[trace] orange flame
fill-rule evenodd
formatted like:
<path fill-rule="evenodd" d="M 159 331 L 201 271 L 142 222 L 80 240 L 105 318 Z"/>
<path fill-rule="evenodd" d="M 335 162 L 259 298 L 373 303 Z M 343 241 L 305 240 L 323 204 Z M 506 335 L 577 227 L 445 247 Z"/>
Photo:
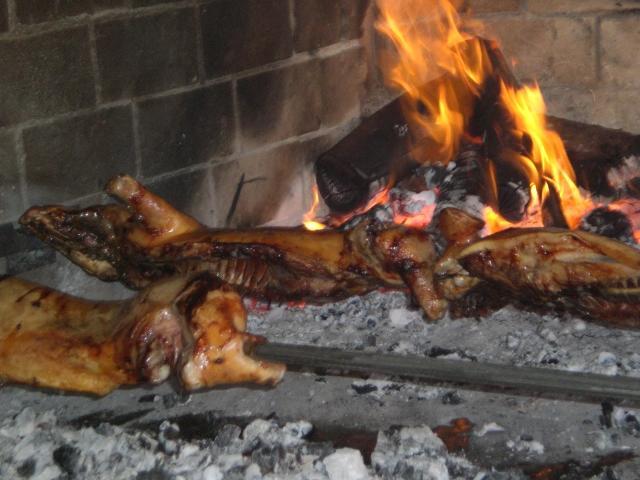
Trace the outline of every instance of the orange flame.
<path fill-rule="evenodd" d="M 454 156 L 472 116 L 477 97 L 481 94 L 485 80 L 492 69 L 485 45 L 473 32 L 481 29 L 477 24 L 472 25 L 465 19 L 464 25 L 451 0 L 378 0 L 380 15 L 376 28 L 389 39 L 395 50 L 386 60 L 385 78 L 390 85 L 406 94 L 405 114 L 412 133 L 422 139 L 430 139 L 420 145 L 418 162 L 449 162 Z M 514 153 L 516 166 L 529 179 L 530 199 L 524 219 L 517 224 L 508 221 L 488 206 L 485 211 L 486 232 L 491 233 L 515 226 L 530 227 L 543 225 L 543 204 L 554 190 L 570 229 L 575 228 L 583 215 L 594 207 L 592 201 L 581 193 L 575 182 L 575 174 L 559 135 L 546 126 L 544 99 L 538 86 L 517 88 L 501 83 L 499 102 L 512 121 L 512 136 L 528 151 L 518 154 Z M 380 203 L 389 201 L 390 185 L 381 190 L 363 207 L 344 216 L 331 218 L 331 226 L 339 225 L 356 215 L 364 213 Z M 394 211 L 394 220 L 398 223 L 423 226 L 429 223 L 433 214 L 431 207 L 425 207 L 425 211 L 414 216 Z M 319 202 L 318 190 L 314 188 L 314 199 L 312 207 L 304 217 L 305 227 L 311 230 L 323 229 L 325 225 L 314 218 Z"/>
<path fill-rule="evenodd" d="M 385 72 L 388 83 L 408 95 L 412 101 L 405 107 L 408 122 L 413 132 L 418 129 L 420 138 L 428 137 L 435 140 L 435 148 L 421 148 L 422 161 L 449 161 L 455 154 L 472 112 L 473 106 L 492 67 L 483 43 L 471 32 L 482 29 L 478 24 L 470 25 L 466 18 L 464 25 L 451 0 L 377 0 L 382 19 L 375 26 L 392 42 L 396 53 Z M 517 226 L 542 226 L 542 206 L 553 188 L 558 195 L 564 215 L 570 227 L 575 228 L 583 215 L 593 207 L 592 201 L 582 195 L 575 182 L 575 175 L 560 137 L 546 126 L 544 101 L 539 87 L 512 88 L 502 83 L 500 101 L 513 120 L 515 137 L 531 144 L 530 152 L 516 159 L 517 167 L 529 178 L 531 198 L 525 217 Z M 490 208 L 485 211 L 487 224 L 486 230 L 490 233 L 514 226 Z"/>
<path fill-rule="evenodd" d="M 422 147 L 420 162 L 448 162 L 454 157 L 474 104 L 473 99 L 479 92 L 490 66 L 484 47 L 479 40 L 463 30 L 460 17 L 450 0 L 379 0 L 380 19 L 375 27 L 390 40 L 395 48 L 395 53 L 387 54 L 385 70 L 386 81 L 393 87 L 408 94 L 411 100 L 404 105 L 406 117 L 412 131 L 417 133 L 417 137 L 433 139 L 432 144 Z"/>
<path fill-rule="evenodd" d="M 303 225 L 307 230 L 314 231 L 322 230 L 326 228 L 325 225 L 315 220 L 316 216 L 316 212 L 319 206 L 320 202 L 319 193 L 317 185 L 313 185 L 313 200 L 312 205 L 308 212 L 304 214 L 303 219 Z"/>
<path fill-rule="evenodd" d="M 502 83 L 500 101 L 509 113 L 514 123 L 514 134 L 522 141 L 526 135 L 531 146 L 529 155 L 519 155 L 517 165 L 530 181 L 531 200 L 524 223 L 542 227 L 542 205 L 549 195 L 551 186 L 557 192 L 564 216 L 570 228 L 576 228 L 584 214 L 591 210 L 594 206 L 591 200 L 582 194 L 575 182 L 575 174 L 561 139 L 557 133 L 547 127 L 545 117 L 546 109 L 542 93 L 537 85 L 515 89 Z M 488 230 L 492 232 L 501 224 L 492 217 L 493 226 L 489 225 Z"/>

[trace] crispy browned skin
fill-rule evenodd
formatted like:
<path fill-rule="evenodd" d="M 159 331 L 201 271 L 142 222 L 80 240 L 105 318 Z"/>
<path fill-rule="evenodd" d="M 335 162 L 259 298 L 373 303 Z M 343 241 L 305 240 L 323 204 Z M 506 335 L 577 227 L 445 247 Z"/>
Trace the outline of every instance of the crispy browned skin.
<path fill-rule="evenodd" d="M 348 232 L 333 231 L 310 232 L 300 228 L 279 228 L 244 230 L 217 230 L 207 229 L 191 218 L 177 211 L 129 177 L 121 175 L 110 182 L 106 190 L 127 206 L 107 205 L 74 210 L 56 206 L 32 208 L 23 215 L 21 222 L 25 228 L 62 252 L 88 272 L 105 280 L 119 280 L 134 288 L 140 288 L 152 281 L 172 275 L 207 271 L 246 294 L 269 300 L 303 300 L 317 302 L 330 301 L 364 293 L 380 287 L 395 288 L 409 287 L 430 318 L 438 318 L 445 311 L 442 302 L 436 298 L 432 283 L 431 269 L 436 259 L 435 247 L 427 233 L 398 226 L 379 226 L 365 223 Z"/>
<path fill-rule="evenodd" d="M 193 279 L 175 278 L 159 282 L 144 290 L 132 300 L 125 302 L 92 302 L 76 298 L 36 284 L 9 277 L 0 280 L 0 378 L 13 382 L 103 395 L 122 385 L 163 381 L 174 372 L 187 389 L 242 382 L 269 384 L 277 382 L 284 372 L 284 366 L 255 360 L 245 354 L 244 348 L 261 339 L 245 333 L 246 314 L 239 296 L 218 280 L 208 275 L 201 275 Z"/>
<path fill-rule="evenodd" d="M 430 320 L 440 318 L 452 302 L 456 315 L 472 316 L 515 299 L 526 305 L 572 311 L 589 318 L 624 327 L 640 327 L 640 252 L 619 242 L 589 233 L 549 229 L 510 230 L 480 240 L 481 221 L 455 209 L 444 209 L 438 216 L 439 229 L 450 245 L 438 259 L 431 237 L 427 233 L 399 226 L 364 223 L 349 231 L 310 232 L 300 228 L 239 230 L 209 230 L 146 190 L 132 178 L 121 176 L 111 181 L 106 190 L 127 205 L 97 206 L 82 210 L 72 210 L 61 207 L 34 207 L 20 219 L 26 228 L 61 251 L 91 274 L 107 280 L 120 280 L 137 289 L 152 281 L 172 275 L 207 272 L 244 293 L 268 300 L 330 301 L 364 293 L 379 287 L 396 288 L 408 287 Z"/>
<path fill-rule="evenodd" d="M 586 232 L 557 229 L 510 229 L 474 242 L 457 253 L 455 259 L 459 264 L 440 265 L 436 270 L 436 282 L 441 293 L 450 300 L 460 299 L 480 283 L 484 282 L 483 292 L 487 295 L 518 300 L 522 305 L 545 309 L 549 308 L 577 313 L 586 318 L 625 328 L 640 328 L 640 251 L 618 241 Z"/>

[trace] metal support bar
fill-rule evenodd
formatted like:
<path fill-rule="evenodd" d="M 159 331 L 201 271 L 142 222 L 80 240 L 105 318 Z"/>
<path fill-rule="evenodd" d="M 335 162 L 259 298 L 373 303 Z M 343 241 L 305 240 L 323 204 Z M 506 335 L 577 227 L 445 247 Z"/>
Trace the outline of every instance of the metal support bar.
<path fill-rule="evenodd" d="M 487 388 L 513 389 L 519 393 L 535 393 L 541 396 L 550 395 L 573 396 L 589 400 L 627 401 L 627 403 L 640 404 L 640 379 L 540 368 L 438 359 L 390 354 L 360 352 L 304 345 L 293 345 L 272 343 L 256 346 L 255 352 L 257 356 L 266 360 L 282 362 L 291 367 L 335 370 L 344 373 L 374 373 L 400 377 L 426 382 L 458 384 L 477 389 Z"/>

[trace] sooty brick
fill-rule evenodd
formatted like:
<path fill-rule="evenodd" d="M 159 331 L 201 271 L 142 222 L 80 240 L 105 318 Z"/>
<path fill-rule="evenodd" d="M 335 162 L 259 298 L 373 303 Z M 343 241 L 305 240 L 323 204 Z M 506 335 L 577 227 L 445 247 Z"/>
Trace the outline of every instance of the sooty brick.
<path fill-rule="evenodd" d="M 14 124 L 30 119 L 44 117 L 95 105 L 95 88 L 89 52 L 89 40 L 87 28 L 61 31 L 19 39 L 0 40 L 0 65 L 10 65 L 12 68 L 0 68 L 0 126 Z"/>
<path fill-rule="evenodd" d="M 344 39 L 352 39 L 359 38 L 362 34 L 364 18 L 371 2 L 371 0 L 341 0 L 342 12 L 342 35 Z"/>
<path fill-rule="evenodd" d="M 11 132 L 0 134 L 0 223 L 14 219 L 22 213 L 23 207 L 20 194 L 19 185 L 19 172 L 15 147 L 14 134 Z"/>
<path fill-rule="evenodd" d="M 102 189 L 110 177 L 120 173 L 134 173 L 133 132 L 132 134 L 131 107 L 117 107 L 58 121 L 53 123 L 29 128 L 24 131 L 24 141 L 29 204 L 60 202 L 96 192 Z"/>
<path fill-rule="evenodd" d="M 313 131 L 319 128 L 321 122 L 322 108 L 320 70 L 319 62 L 314 60 L 241 79 L 238 83 L 238 97 L 242 134 L 246 146 L 250 148 Z"/>
<path fill-rule="evenodd" d="M 54 21 L 69 17 L 85 14 L 89 14 L 106 10 L 124 7 L 126 0 L 21 0 L 16 0 L 16 15 L 17 19 L 20 24 L 35 24 L 50 21 Z"/>
<path fill-rule="evenodd" d="M 63 18 L 92 12 L 92 0 L 16 0 L 16 15 L 19 23 L 24 24 L 32 24 L 55 20 Z"/>
<path fill-rule="evenodd" d="M 213 216 L 218 207 L 215 200 L 213 189 L 213 183 L 209 168 L 204 168 L 206 169 L 183 173 L 153 181 L 147 185 L 151 191 L 161 196 L 177 209 L 190 215 L 207 225 L 211 225 Z"/>
<path fill-rule="evenodd" d="M 140 103 L 139 110 L 140 133 L 143 175 L 150 176 L 204 162 L 214 156 L 223 156 L 231 153 L 234 137 L 234 129 L 231 85 L 227 83 L 175 95 L 154 99 Z"/>
<path fill-rule="evenodd" d="M 294 43 L 295 50 L 299 52 L 309 50 L 315 49 L 336 43 L 340 40 L 342 27 L 341 22 L 341 5 L 339 1 L 335 0 L 295 0 L 294 5 L 295 24 Z"/>
<path fill-rule="evenodd" d="M 281 0 L 221 0 L 203 6 L 200 10 L 205 66 L 209 78 L 245 70 L 287 58 L 292 55 L 292 34 L 289 17 L 289 2 Z"/>
<path fill-rule="evenodd" d="M 8 8 L 7 1 L 5 0 L 0 0 L 0 32 L 6 32 L 8 29 Z"/>
<path fill-rule="evenodd" d="M 166 3 L 174 3 L 182 0 L 133 0 L 133 6 L 136 7 L 142 7 L 156 5 Z"/>
<path fill-rule="evenodd" d="M 98 64 L 102 83 L 102 92 L 105 100 L 114 100 L 152 93 L 197 82 L 198 78 L 197 72 L 195 20 L 191 9 L 181 9 L 156 15 L 116 20 L 96 25 L 96 37 Z"/>
<path fill-rule="evenodd" d="M 363 91 L 367 73 L 366 59 L 362 47 L 342 52 L 336 55 L 323 59 L 321 63 L 321 76 L 323 107 L 322 121 L 324 126 L 334 125 L 358 117 L 360 113 L 360 101 Z"/>
<path fill-rule="evenodd" d="M 284 204 L 295 208 L 303 204 L 308 192 L 303 191 L 301 177 L 303 171 L 313 156 L 308 143 L 292 143 L 264 152 L 249 154 L 227 163 L 212 167 L 215 197 L 215 226 L 244 227 L 254 227 L 271 221 Z M 234 197 L 239 190 L 236 203 L 232 206 Z"/>

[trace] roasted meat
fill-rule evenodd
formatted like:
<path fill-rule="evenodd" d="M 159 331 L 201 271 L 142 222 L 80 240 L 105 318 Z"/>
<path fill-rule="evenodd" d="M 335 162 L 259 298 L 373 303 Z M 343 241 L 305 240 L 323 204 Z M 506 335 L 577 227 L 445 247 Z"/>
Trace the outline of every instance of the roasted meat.
<path fill-rule="evenodd" d="M 438 291 L 450 301 L 467 301 L 466 297 L 481 291 L 489 303 L 504 304 L 503 298 L 515 300 L 525 307 L 572 312 L 591 320 L 601 321 L 608 325 L 630 328 L 640 328 L 640 251 L 621 242 L 591 233 L 558 229 L 509 229 L 474 242 L 457 252 L 455 256 L 437 265 L 435 274 Z"/>
<path fill-rule="evenodd" d="M 438 255 L 432 237 L 424 231 L 393 225 L 363 222 L 351 230 L 311 232 L 300 228 L 281 228 L 242 230 L 209 230 L 191 218 L 177 211 L 129 177 L 121 176 L 111 181 L 106 190 L 125 204 L 98 206 L 77 210 L 54 206 L 32 208 L 23 215 L 21 222 L 25 228 L 61 251 L 91 274 L 106 280 L 119 280 L 134 288 L 142 288 L 151 282 L 174 275 L 189 275 L 205 272 L 242 293 L 268 300 L 332 301 L 378 288 L 408 288 L 429 319 L 439 319 L 453 301 L 453 312 L 467 316 L 500 306 L 512 298 L 524 305 L 563 310 L 621 327 L 640 327 L 640 251 L 599 235 L 559 229 L 529 229 L 511 230 L 480 239 L 483 222 L 451 207 L 440 211 L 435 222 L 448 245 L 443 254 Z"/>
<path fill-rule="evenodd" d="M 76 298 L 54 290 L 15 278 L 6 277 L 0 280 L 0 378 L 8 381 L 103 395 L 121 385 L 163 381 L 174 373 L 186 390 L 216 385 L 249 382 L 275 384 L 284 374 L 284 366 L 252 359 L 245 351 L 262 338 L 245 333 L 246 313 L 239 295 L 216 278 L 205 273 L 191 278 L 183 277 L 160 281 L 146 288 L 128 302 L 92 302 Z"/>
<path fill-rule="evenodd" d="M 126 205 L 106 205 L 77 210 L 54 206 L 32 208 L 23 215 L 20 222 L 29 231 L 56 248 L 89 273 L 105 280 L 119 280 L 133 288 L 141 288 L 156 280 L 170 276 L 208 272 L 243 293 L 271 301 L 300 300 L 319 302 L 334 300 L 364 293 L 380 287 L 395 288 L 408 287 L 430 318 L 440 318 L 446 306 L 433 291 L 431 270 L 436 260 L 436 250 L 428 233 L 399 226 L 384 226 L 365 222 L 348 232 L 334 231 L 311 232 L 300 228 L 278 228 L 243 230 L 221 230 L 207 229 L 191 218 L 173 208 L 130 177 L 120 176 L 110 182 L 105 190 Z"/>

